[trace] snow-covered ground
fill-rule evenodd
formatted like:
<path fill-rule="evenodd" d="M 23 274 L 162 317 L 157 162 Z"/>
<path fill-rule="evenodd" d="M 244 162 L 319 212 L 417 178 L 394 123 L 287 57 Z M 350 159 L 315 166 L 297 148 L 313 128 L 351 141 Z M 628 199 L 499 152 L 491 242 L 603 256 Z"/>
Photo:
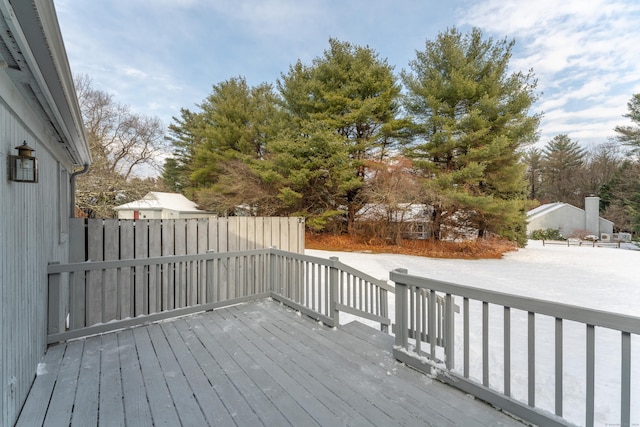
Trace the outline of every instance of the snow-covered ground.
<path fill-rule="evenodd" d="M 410 274 L 486 289 L 638 317 L 640 313 L 640 251 L 631 249 L 603 248 L 587 246 L 542 245 L 541 241 L 529 241 L 528 247 L 508 254 L 501 260 L 453 260 L 389 254 L 376 254 L 306 250 L 307 255 L 325 258 L 336 256 L 344 263 L 378 278 L 388 279 L 389 271 L 398 268 L 407 268 Z M 620 334 L 598 328 L 596 332 L 596 425 L 619 424 L 620 398 Z M 585 327 L 567 321 L 564 333 L 564 417 L 580 426 L 584 424 L 584 404 L 586 359 Z M 536 322 L 536 405 L 553 412 L 554 390 L 553 320 L 540 315 Z M 526 313 L 512 313 L 512 396 L 526 402 L 527 391 L 526 378 L 527 361 Z M 502 391 L 502 310 L 492 306 L 490 313 L 490 385 Z M 631 425 L 640 426 L 640 337 L 632 336 Z M 481 348 L 480 338 L 471 339 L 471 377 L 482 379 Z M 462 359 L 461 339 L 456 340 L 456 371 Z M 480 310 L 479 304 L 472 308 L 471 317 Z M 457 325 L 456 336 L 462 327 Z M 391 304 L 391 317 L 395 307 Z"/>

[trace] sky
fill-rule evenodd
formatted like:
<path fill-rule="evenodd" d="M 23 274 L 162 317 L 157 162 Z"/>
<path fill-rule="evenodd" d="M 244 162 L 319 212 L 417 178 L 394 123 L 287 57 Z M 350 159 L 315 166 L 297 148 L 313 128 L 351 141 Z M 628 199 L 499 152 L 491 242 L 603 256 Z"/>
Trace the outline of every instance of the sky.
<path fill-rule="evenodd" d="M 89 75 L 95 88 L 113 95 L 114 101 L 129 106 L 133 112 L 158 117 L 168 126 L 183 108 L 198 111 L 197 105 L 211 93 L 213 85 L 238 76 L 244 77 L 250 85 L 273 84 L 299 60 L 307 64 L 327 50 L 329 37 L 371 48 L 399 72 L 407 69 L 418 51 L 424 51 L 426 40 L 433 40 L 448 28 L 455 27 L 466 33 L 473 27 L 480 27 L 485 37 L 514 39 L 516 43 L 510 64 L 512 72 L 533 70 L 538 82 L 539 98 L 530 113 L 543 113 L 538 146 L 543 147 L 554 135 L 565 134 L 586 147 L 603 143 L 615 136 L 614 126 L 632 124 L 624 115 L 632 95 L 640 92 L 640 4 L 637 0 L 448 0 L 111 0 L 54 0 L 72 73 Z"/>

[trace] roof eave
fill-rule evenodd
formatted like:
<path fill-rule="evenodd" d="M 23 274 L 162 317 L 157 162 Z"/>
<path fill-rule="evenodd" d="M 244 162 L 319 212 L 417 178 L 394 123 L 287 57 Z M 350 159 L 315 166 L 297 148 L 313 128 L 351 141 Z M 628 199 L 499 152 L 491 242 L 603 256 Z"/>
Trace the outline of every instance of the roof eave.
<path fill-rule="evenodd" d="M 10 33 L 11 43 L 5 43 L 12 53 L 27 63 L 16 69 L 11 69 L 9 75 L 25 98 L 33 104 L 34 108 L 46 117 L 64 152 L 75 165 L 91 164 L 91 155 L 66 54 L 53 3 L 51 0 L 14 1 L 0 0 L 0 11 L 4 16 L 4 22 Z"/>

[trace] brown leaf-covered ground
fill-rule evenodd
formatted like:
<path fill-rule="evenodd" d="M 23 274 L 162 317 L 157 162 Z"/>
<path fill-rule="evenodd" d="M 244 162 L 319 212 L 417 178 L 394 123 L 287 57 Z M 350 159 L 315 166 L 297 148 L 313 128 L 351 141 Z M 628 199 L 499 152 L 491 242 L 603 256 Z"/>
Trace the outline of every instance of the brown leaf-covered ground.
<path fill-rule="evenodd" d="M 504 240 L 492 239 L 485 239 L 461 242 L 456 242 L 425 240 L 404 240 L 398 245 L 393 245 L 377 239 L 370 239 L 354 238 L 347 235 L 335 235 L 306 233 L 305 244 L 307 249 L 312 249 L 334 251 L 384 253 L 402 254 L 438 258 L 469 259 L 500 259 L 506 252 L 517 250 L 515 243 Z"/>

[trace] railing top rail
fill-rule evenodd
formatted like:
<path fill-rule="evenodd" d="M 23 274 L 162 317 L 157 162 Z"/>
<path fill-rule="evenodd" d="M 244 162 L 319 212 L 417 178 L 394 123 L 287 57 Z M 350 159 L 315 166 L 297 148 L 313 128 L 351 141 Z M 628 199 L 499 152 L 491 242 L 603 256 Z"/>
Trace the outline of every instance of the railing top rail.
<path fill-rule="evenodd" d="M 316 264 L 330 267 L 335 265 L 335 260 L 323 258 L 302 254 L 290 252 L 274 248 L 269 248 L 268 251 L 273 254 L 290 258 L 303 261 L 312 262 Z"/>
<path fill-rule="evenodd" d="M 637 317 L 581 307 L 567 304 L 548 301 L 462 285 L 411 275 L 404 270 L 399 269 L 390 272 L 390 279 L 397 283 L 424 288 L 516 309 L 597 326 L 640 335 L 640 317 Z"/>
<path fill-rule="evenodd" d="M 180 255 L 173 255 L 157 257 L 103 261 L 95 261 L 89 260 L 81 263 L 59 264 L 49 264 L 47 270 L 48 274 L 98 270 L 140 266 L 204 260 L 212 260 L 264 254 L 270 253 L 271 249 L 259 249 L 255 250 L 228 252 L 210 252 L 198 254 Z"/>
<path fill-rule="evenodd" d="M 377 279 L 363 272 L 357 270 L 342 263 L 338 260 L 317 257 L 280 250 L 273 248 L 260 249 L 243 251 L 227 252 L 210 252 L 199 254 L 179 255 L 175 255 L 147 258 L 128 259 L 104 261 L 87 261 L 79 263 L 61 264 L 50 264 L 48 267 L 48 274 L 52 274 L 69 272 L 93 271 L 97 270 L 121 268 L 181 262 L 234 258 L 238 257 L 265 254 L 274 254 L 290 258 L 314 263 L 320 265 L 337 268 L 348 273 L 368 281 L 390 292 L 394 292 L 394 287 L 382 279 Z"/>
<path fill-rule="evenodd" d="M 348 273 L 362 278 L 374 284 L 383 289 L 387 290 L 388 292 L 395 293 L 395 287 L 389 284 L 386 280 L 382 279 L 377 279 L 365 273 L 359 271 L 339 261 L 336 261 L 336 268 L 337 268 Z"/>
<path fill-rule="evenodd" d="M 351 267 L 343 263 L 336 259 L 328 259 L 284 251 L 272 248 L 273 253 L 304 261 L 312 262 L 316 264 L 333 267 L 372 283 L 381 288 L 393 293 L 395 292 L 395 288 L 383 279 L 378 279 L 368 274 Z"/>

